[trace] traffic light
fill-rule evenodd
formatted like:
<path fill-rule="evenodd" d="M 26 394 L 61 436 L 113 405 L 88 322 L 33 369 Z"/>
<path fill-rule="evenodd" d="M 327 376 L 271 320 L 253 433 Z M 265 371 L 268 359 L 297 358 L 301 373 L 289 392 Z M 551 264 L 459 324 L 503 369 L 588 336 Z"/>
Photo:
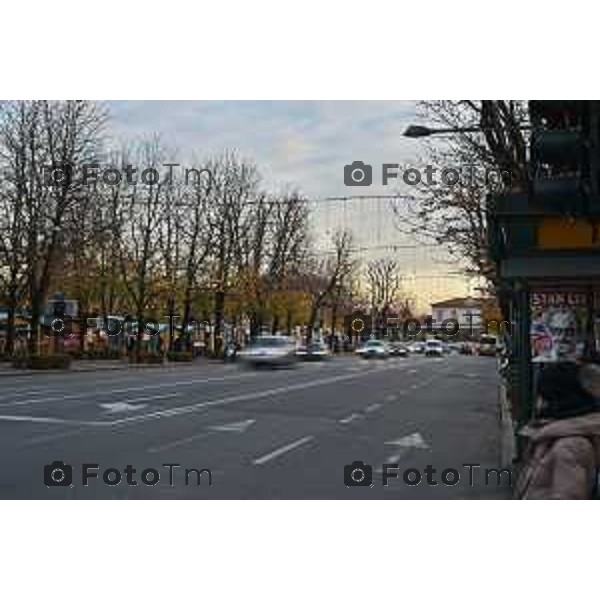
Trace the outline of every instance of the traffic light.
<path fill-rule="evenodd" d="M 600 149 L 600 103 L 596 101 L 583 101 L 561 100 L 545 101 L 538 100 L 528 102 L 531 126 L 530 161 L 531 168 L 530 187 L 530 198 L 532 206 L 540 208 L 549 213 L 577 216 L 600 215 L 600 198 L 599 189 L 600 167 L 599 161 Z"/>

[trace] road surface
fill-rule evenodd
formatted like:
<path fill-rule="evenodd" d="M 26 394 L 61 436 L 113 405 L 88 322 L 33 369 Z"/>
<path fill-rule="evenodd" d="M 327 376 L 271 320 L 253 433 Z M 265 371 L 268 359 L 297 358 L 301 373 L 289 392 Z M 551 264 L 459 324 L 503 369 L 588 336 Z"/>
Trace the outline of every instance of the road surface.
<path fill-rule="evenodd" d="M 452 355 L 440 359 L 412 356 L 381 361 L 366 361 L 356 357 L 337 357 L 323 363 L 305 363 L 291 369 L 247 371 L 237 365 L 205 364 L 131 371 L 49 374 L 0 378 L 0 498 L 120 498 L 304 499 L 501 498 L 510 494 L 505 481 L 498 487 L 494 475 L 484 482 L 484 468 L 499 468 L 499 432 L 495 359 Z M 346 487 L 344 480 L 345 466 L 359 460 L 372 467 L 372 485 Z M 72 485 L 47 487 L 44 482 L 45 466 L 59 460 L 72 467 Z M 402 479 L 409 468 L 422 472 L 421 484 L 411 486 Z M 398 475 L 382 485 L 383 463 L 399 464 L 386 472 Z M 453 486 L 454 474 L 446 472 L 447 485 L 440 480 L 444 469 L 455 469 L 461 478 Z M 428 464 L 437 471 L 427 476 L 438 485 L 428 484 L 424 471 Z M 83 464 L 96 465 L 88 468 L 88 486 L 83 485 Z M 466 463 L 482 467 L 462 467 Z"/>

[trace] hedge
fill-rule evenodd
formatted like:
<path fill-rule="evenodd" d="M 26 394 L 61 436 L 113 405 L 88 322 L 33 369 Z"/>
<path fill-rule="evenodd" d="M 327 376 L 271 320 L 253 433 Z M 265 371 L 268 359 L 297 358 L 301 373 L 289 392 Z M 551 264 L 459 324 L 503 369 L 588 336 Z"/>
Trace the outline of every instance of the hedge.
<path fill-rule="evenodd" d="M 66 354 L 62 355 L 56 354 L 54 355 L 31 356 L 25 357 L 15 357 L 12 363 L 14 368 L 30 369 L 37 370 L 60 369 L 66 370 L 70 368 L 72 358 Z"/>
<path fill-rule="evenodd" d="M 169 361 L 178 362 L 190 362 L 193 360 L 193 356 L 191 352 L 180 351 L 178 352 L 173 351 L 166 354 Z"/>

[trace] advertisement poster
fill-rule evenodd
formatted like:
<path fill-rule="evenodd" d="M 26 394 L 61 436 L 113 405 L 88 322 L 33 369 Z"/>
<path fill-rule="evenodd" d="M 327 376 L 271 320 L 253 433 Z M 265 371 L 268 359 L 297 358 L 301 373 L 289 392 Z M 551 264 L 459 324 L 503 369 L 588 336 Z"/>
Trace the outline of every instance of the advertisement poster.
<path fill-rule="evenodd" d="M 532 362 L 551 362 L 567 360 L 573 360 L 583 357 L 589 313 L 587 302 L 587 296 L 586 292 L 566 291 L 555 292 L 545 291 L 532 293 L 531 300 L 531 338 Z"/>

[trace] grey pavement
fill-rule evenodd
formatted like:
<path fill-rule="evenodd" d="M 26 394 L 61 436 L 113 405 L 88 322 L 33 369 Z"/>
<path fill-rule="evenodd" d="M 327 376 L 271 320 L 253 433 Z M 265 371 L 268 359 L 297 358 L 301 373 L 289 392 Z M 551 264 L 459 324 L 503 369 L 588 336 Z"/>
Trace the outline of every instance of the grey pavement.
<path fill-rule="evenodd" d="M 485 486 L 484 469 L 500 468 L 500 431 L 495 360 L 483 357 L 448 356 L 440 359 L 415 356 L 368 362 L 354 357 L 299 365 L 295 368 L 253 371 L 234 365 L 205 363 L 176 367 L 52 374 L 0 379 L 0 498 L 124 498 L 301 499 L 504 498 L 511 494 L 505 480 L 499 487 L 493 475 Z M 73 486 L 45 487 L 43 466 L 60 460 L 73 467 Z M 347 487 L 344 483 L 344 466 L 358 460 L 372 466 L 372 486 Z M 406 469 L 418 469 L 422 474 L 428 464 L 437 470 L 431 477 L 438 485 L 428 485 L 424 473 L 420 485 L 409 485 L 402 480 Z M 382 464 L 398 463 L 397 478 L 382 486 Z M 113 487 L 102 482 L 103 472 L 111 467 L 121 471 L 121 482 Z M 82 464 L 98 464 L 97 477 L 82 486 Z M 461 478 L 455 486 L 440 482 L 445 469 L 457 469 Z M 145 469 L 156 469 L 161 479 L 153 486 L 141 481 Z M 138 485 L 128 485 L 124 469 L 128 464 L 137 471 L 128 476 Z M 481 465 L 472 469 L 474 485 L 469 485 L 467 463 Z M 146 471 L 146 480 L 151 483 L 155 474 Z"/>

